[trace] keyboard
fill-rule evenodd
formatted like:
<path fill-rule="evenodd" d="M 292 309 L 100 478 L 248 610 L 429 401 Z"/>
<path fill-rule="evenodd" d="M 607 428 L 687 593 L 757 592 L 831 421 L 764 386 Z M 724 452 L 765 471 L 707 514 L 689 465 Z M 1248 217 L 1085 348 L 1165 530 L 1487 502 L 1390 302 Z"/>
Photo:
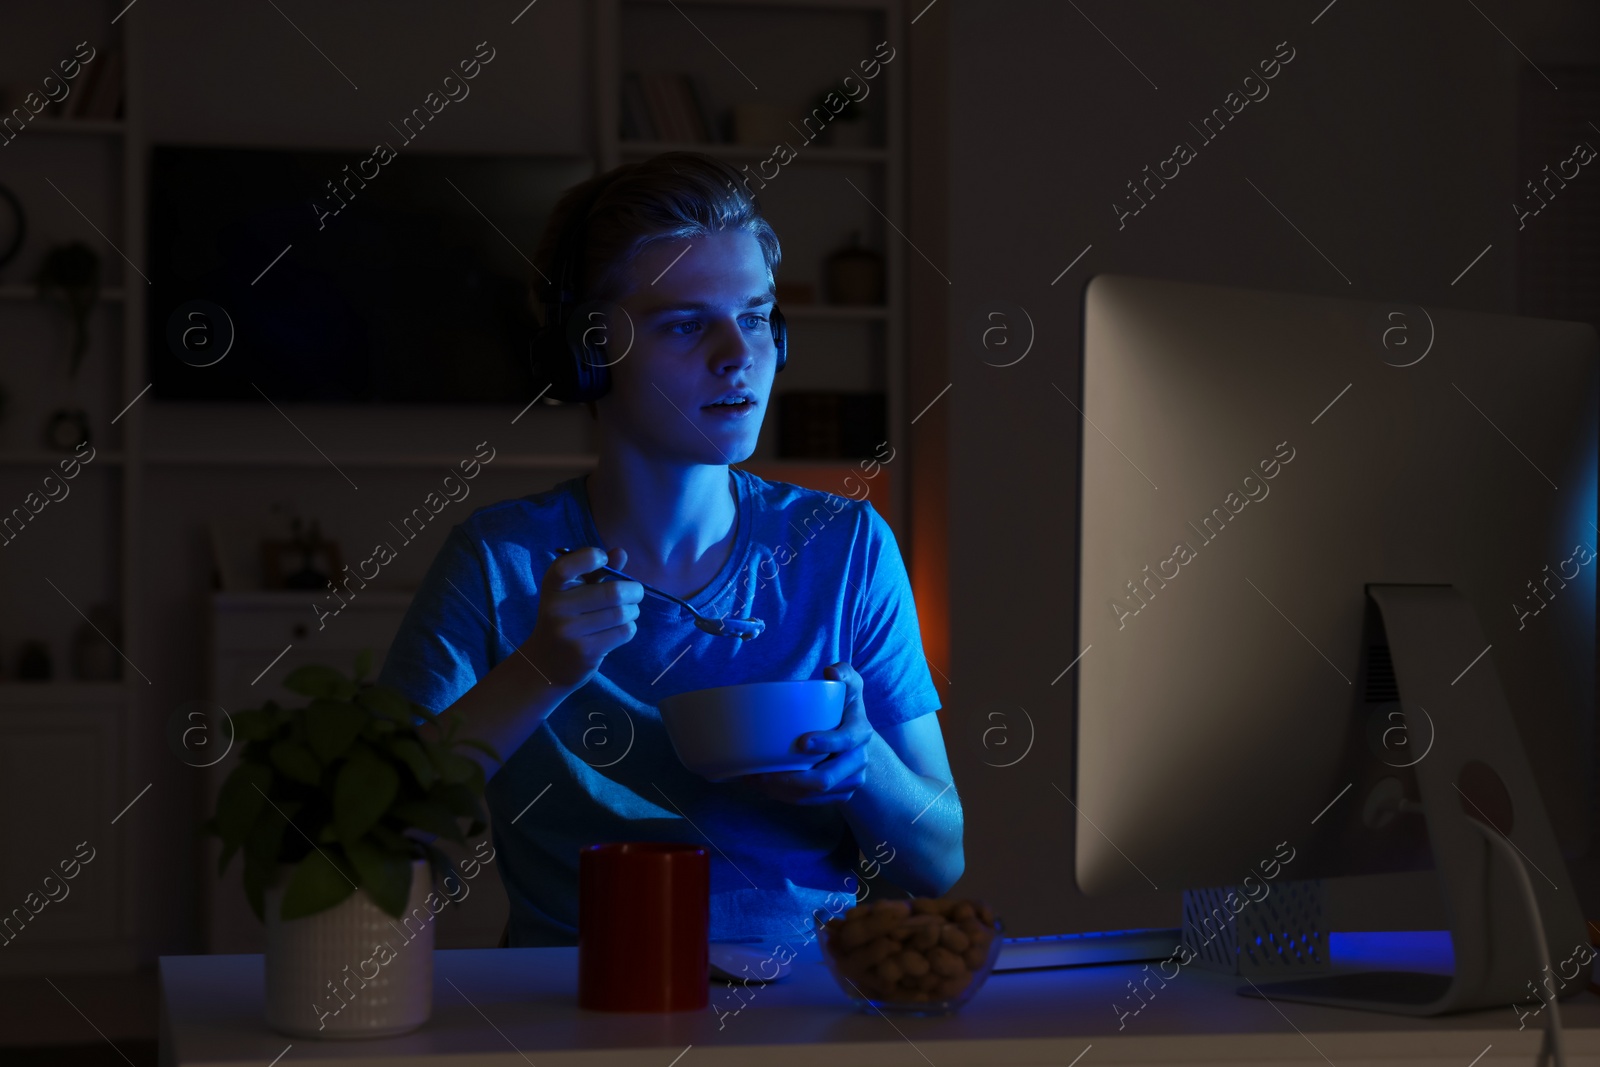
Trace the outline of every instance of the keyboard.
<path fill-rule="evenodd" d="M 1177 928 L 1148 928 L 1132 930 L 1076 933 L 1027 937 L 1005 938 L 994 970 L 1001 971 L 1046 968 L 1118 962 L 1132 962 L 1168 959 L 1182 942 L 1182 931 Z"/>

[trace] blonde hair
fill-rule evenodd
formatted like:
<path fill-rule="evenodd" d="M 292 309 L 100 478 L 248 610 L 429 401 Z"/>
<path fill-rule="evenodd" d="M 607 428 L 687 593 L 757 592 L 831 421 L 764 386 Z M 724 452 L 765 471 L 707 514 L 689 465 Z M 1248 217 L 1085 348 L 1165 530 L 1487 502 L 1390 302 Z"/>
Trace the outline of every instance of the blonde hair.
<path fill-rule="evenodd" d="M 625 269 L 644 249 L 659 242 L 707 236 L 726 231 L 749 232 L 757 241 L 769 272 L 774 274 L 781 260 L 781 246 L 775 231 L 761 212 L 755 196 L 743 183 L 744 175 L 727 162 L 696 152 L 666 152 L 639 162 L 621 165 L 569 188 L 554 207 L 533 258 L 548 282 L 542 286 L 545 303 L 559 300 L 560 266 L 555 260 L 562 233 L 575 211 L 584 211 L 582 242 L 572 300 L 614 300 L 620 297 Z"/>

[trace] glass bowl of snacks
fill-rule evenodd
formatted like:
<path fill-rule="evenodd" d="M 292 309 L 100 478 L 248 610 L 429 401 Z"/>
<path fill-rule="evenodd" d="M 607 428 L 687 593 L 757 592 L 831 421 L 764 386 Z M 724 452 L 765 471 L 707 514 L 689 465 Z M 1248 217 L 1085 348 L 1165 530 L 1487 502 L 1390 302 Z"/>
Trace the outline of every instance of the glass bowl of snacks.
<path fill-rule="evenodd" d="M 943 1014 L 957 1010 L 975 994 L 992 971 L 1002 944 L 1002 926 L 986 903 L 968 900 L 919 898 L 913 899 L 884 899 L 857 906 L 823 924 L 820 935 L 824 959 L 841 989 L 863 1009 L 893 1010 L 919 1014 Z"/>

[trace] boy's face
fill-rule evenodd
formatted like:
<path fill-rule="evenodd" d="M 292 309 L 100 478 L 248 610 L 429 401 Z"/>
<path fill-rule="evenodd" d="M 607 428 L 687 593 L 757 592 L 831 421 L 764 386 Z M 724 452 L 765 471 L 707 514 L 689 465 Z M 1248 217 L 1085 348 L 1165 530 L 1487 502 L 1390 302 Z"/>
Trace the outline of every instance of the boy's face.
<path fill-rule="evenodd" d="M 610 366 L 612 389 L 596 403 L 608 431 L 623 435 L 652 455 L 688 463 L 723 464 L 744 461 L 754 452 L 776 370 L 777 356 L 769 323 L 775 297 L 769 273 L 756 238 L 744 232 L 726 232 L 700 238 L 662 242 L 648 247 L 629 267 L 620 304 L 632 321 L 633 343 L 626 355 Z M 736 408 L 709 406 L 733 390 L 747 390 L 753 400 Z M 613 337 L 627 336 L 627 326 L 613 326 Z"/>

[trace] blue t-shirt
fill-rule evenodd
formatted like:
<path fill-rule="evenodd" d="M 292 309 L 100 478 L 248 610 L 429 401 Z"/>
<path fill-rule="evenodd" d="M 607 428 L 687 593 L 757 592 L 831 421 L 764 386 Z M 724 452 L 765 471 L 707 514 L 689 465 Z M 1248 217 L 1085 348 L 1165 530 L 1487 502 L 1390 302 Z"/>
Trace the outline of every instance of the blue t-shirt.
<path fill-rule="evenodd" d="M 674 753 L 656 706 L 667 695 L 737 683 L 822 678 L 825 665 L 846 660 L 861 676 L 867 717 L 879 729 L 939 710 L 940 702 L 925 661 L 910 583 L 893 532 L 871 504 L 729 469 L 738 506 L 735 546 L 721 572 L 690 601 L 703 615 L 760 618 L 765 632 L 749 642 L 705 633 L 679 605 L 646 594 L 632 639 L 606 655 L 596 676 L 564 700 L 492 778 L 486 790 L 498 867 L 510 900 L 510 944 L 521 947 L 576 944 L 579 849 L 591 843 L 653 840 L 706 844 L 711 862 L 711 938 L 758 941 L 808 930 L 814 908 L 833 910 L 854 891 L 858 844 L 836 806 L 786 805 L 737 780 L 714 785 L 683 767 Z M 540 580 L 561 547 L 601 546 L 581 475 L 541 493 L 480 508 L 453 529 L 425 577 L 390 648 L 380 679 L 431 710 L 443 711 L 528 638 L 537 618 Z"/>

